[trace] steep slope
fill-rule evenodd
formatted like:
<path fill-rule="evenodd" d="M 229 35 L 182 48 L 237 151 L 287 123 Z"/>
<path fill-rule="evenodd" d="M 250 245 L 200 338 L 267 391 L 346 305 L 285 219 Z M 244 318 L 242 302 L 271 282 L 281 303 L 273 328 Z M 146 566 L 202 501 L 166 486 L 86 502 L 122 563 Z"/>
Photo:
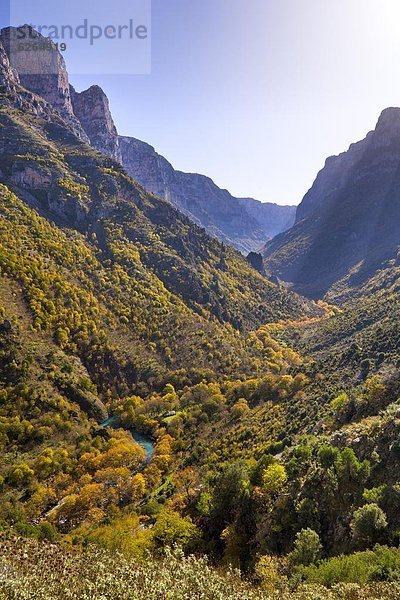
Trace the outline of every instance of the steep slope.
<path fill-rule="evenodd" d="M 336 157 L 330 158 L 298 208 L 294 227 L 267 244 L 264 253 L 266 270 L 293 284 L 296 289 L 312 297 L 322 297 L 334 283 L 351 273 L 353 282 L 364 282 L 387 260 L 396 256 L 400 240 L 400 230 L 398 226 L 400 214 L 400 108 L 389 108 L 383 112 L 374 131 L 370 132 L 364 140 L 351 146 L 348 151 Z"/>
<path fill-rule="evenodd" d="M 206 229 L 208 233 L 235 247 L 244 253 L 260 249 L 266 239 L 274 236 L 292 225 L 294 221 L 295 207 L 263 203 L 253 199 L 236 199 L 226 190 L 220 189 L 211 179 L 206 176 L 178 171 L 162 156 L 158 154 L 152 146 L 134 138 L 119 136 L 122 156 L 122 162 L 128 173 L 148 190 L 171 203 L 197 223 Z"/>
<path fill-rule="evenodd" d="M 190 355 L 189 346 L 196 348 L 192 363 L 204 368 L 216 366 L 211 348 L 204 354 L 202 348 L 208 338 L 222 362 L 231 361 L 226 343 L 239 347 L 233 329 L 248 330 L 265 322 L 311 310 L 302 300 L 272 285 L 249 266 L 239 253 L 214 240 L 165 202 L 146 193 L 127 177 L 120 165 L 101 155 L 80 141 L 46 104 L 44 117 L 35 115 L 37 100 L 25 100 L 24 112 L 17 109 L 24 92 L 18 88 L 16 93 L 1 96 L 0 161 L 0 179 L 31 207 L 60 226 L 67 226 L 84 234 L 94 246 L 91 250 L 96 267 L 92 278 L 98 281 L 97 269 L 106 268 L 105 283 L 98 293 L 108 295 L 118 321 L 127 322 L 121 338 L 132 336 L 139 342 L 137 348 L 133 348 L 135 357 L 145 354 L 141 346 L 156 347 L 154 360 L 139 360 L 150 365 L 157 362 L 157 370 L 165 371 L 166 362 L 179 369 Z M 122 281 L 129 276 L 123 289 L 117 284 L 110 290 L 111 281 L 118 281 L 116 267 L 123 270 Z M 92 289 L 89 276 L 82 283 L 86 289 Z"/>

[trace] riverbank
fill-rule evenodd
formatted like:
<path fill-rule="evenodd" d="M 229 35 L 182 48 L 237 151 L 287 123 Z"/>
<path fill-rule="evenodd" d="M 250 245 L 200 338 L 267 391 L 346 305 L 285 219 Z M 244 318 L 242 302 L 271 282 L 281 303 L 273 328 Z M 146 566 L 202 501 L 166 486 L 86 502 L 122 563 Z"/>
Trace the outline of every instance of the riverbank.
<path fill-rule="evenodd" d="M 134 440 L 145 450 L 146 454 L 146 462 L 149 463 L 154 453 L 155 447 L 155 441 L 151 437 L 144 434 L 140 433 L 133 429 L 127 429 L 121 426 L 119 419 L 115 416 L 110 416 L 106 421 L 101 424 L 102 427 L 110 427 L 114 429 L 124 429 L 130 432 Z"/>

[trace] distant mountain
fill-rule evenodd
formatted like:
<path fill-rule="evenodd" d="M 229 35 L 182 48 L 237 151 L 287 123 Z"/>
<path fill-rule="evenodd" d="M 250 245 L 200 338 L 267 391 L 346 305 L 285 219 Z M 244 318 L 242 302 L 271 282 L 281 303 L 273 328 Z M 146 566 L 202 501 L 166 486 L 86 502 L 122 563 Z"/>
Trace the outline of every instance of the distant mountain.
<path fill-rule="evenodd" d="M 13 52 L 13 63 L 18 81 L 23 87 L 46 100 L 73 129 L 82 140 L 89 143 L 100 152 L 121 163 L 130 175 L 148 191 L 168 201 L 213 236 L 235 247 L 245 254 L 261 249 L 267 240 L 291 227 L 294 222 L 296 207 L 261 202 L 250 198 L 235 198 L 228 191 L 220 189 L 211 179 L 202 175 L 179 172 L 150 145 L 131 137 L 119 136 L 111 113 L 107 96 L 99 86 L 94 85 L 79 94 L 70 84 L 64 60 L 60 53 L 37 52 L 29 55 L 29 60 L 36 60 L 34 65 L 23 64 L 27 59 L 26 53 Z M 7 54 L 11 55 L 13 40 L 12 27 L 1 30 L 0 39 Z M 39 40 L 43 37 L 33 30 L 28 33 Z M 15 76 L 10 73 L 8 78 L 9 82 Z"/>
<path fill-rule="evenodd" d="M 171 203 L 194 221 L 206 229 L 208 233 L 235 247 L 244 253 L 260 249 L 266 240 L 289 228 L 294 222 L 296 208 L 292 206 L 281 206 L 270 203 L 265 203 L 249 198 L 235 198 L 226 190 L 221 189 L 209 178 L 203 175 L 182 172 L 174 169 L 171 164 L 150 145 L 134 138 L 119 136 L 122 158 L 122 162 L 128 173 L 147 190 Z"/>
<path fill-rule="evenodd" d="M 400 239 L 400 108 L 388 108 L 381 114 L 375 130 L 369 133 L 365 139 L 350 146 L 349 150 L 337 156 L 329 158 L 310 189 L 297 209 L 296 222 L 293 228 L 267 243 L 264 252 L 266 271 L 293 285 L 295 289 L 311 297 L 321 297 L 335 284 L 346 277 L 348 286 L 360 285 L 370 277 L 389 259 L 396 257 Z"/>

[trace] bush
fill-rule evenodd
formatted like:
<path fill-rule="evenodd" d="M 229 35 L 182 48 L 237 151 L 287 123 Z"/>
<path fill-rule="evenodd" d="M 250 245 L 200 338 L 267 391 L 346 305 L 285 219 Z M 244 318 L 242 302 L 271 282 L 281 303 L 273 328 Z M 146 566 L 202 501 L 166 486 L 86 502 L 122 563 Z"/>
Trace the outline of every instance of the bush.
<path fill-rule="evenodd" d="M 318 566 L 314 565 L 303 568 L 302 573 L 307 582 L 323 585 L 329 587 L 339 583 L 355 583 L 363 585 L 369 582 L 385 580 L 390 581 L 397 581 L 400 577 L 400 551 L 396 548 L 389 548 L 385 546 L 377 546 L 374 550 L 370 550 L 362 552 L 358 552 L 347 556 L 343 555 L 322 561 Z"/>
<path fill-rule="evenodd" d="M 367 546 L 379 540 L 380 535 L 387 526 L 387 521 L 386 516 L 382 509 L 375 503 L 370 503 L 361 507 L 354 512 L 351 524 L 351 529 L 353 534 L 353 538 L 356 544 Z"/>
<path fill-rule="evenodd" d="M 264 472 L 262 479 L 263 483 L 263 487 L 266 493 L 272 495 L 278 493 L 283 487 L 287 480 L 287 475 L 286 470 L 284 466 L 276 463 L 269 466 Z"/>
<path fill-rule="evenodd" d="M 260 559 L 256 565 L 255 569 L 255 573 L 260 583 L 261 587 L 269 593 L 273 593 L 276 589 L 280 579 L 278 570 L 278 566 L 276 558 L 268 555 L 263 555 Z"/>
<path fill-rule="evenodd" d="M 314 530 L 308 528 L 302 530 L 296 534 L 294 549 L 289 555 L 290 562 L 295 565 L 303 565 L 307 566 L 317 561 L 320 557 L 322 547 L 319 536 Z"/>

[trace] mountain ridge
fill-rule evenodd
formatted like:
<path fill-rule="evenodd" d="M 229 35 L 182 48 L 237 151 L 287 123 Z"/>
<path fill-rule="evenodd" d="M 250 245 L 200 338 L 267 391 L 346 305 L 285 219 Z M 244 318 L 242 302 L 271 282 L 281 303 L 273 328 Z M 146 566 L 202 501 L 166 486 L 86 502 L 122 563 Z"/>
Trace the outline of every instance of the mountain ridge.
<path fill-rule="evenodd" d="M 64 59 L 54 46 L 52 52 L 35 52 L 34 64 L 24 64 L 28 60 L 24 53 L 12 52 L 13 28 L 4 28 L 0 34 L 0 39 L 9 58 L 11 53 L 16 73 L 19 67 L 23 72 L 19 81 L 23 87 L 42 97 L 52 105 L 73 128 L 79 137 L 102 153 L 123 164 L 129 174 L 149 191 L 170 202 L 210 234 L 235 247 L 245 254 L 251 251 L 260 250 L 266 240 L 289 227 L 294 221 L 295 207 L 264 203 L 252 199 L 236 198 L 226 190 L 220 189 L 209 177 L 195 173 L 186 173 L 173 169 L 171 164 L 148 144 L 128 136 L 119 136 L 111 113 L 107 96 L 98 84 L 78 93 L 70 84 Z M 33 30 L 31 36 L 39 42 L 45 38 Z M 23 26 L 27 36 L 30 31 L 29 26 Z M 35 75 L 29 75 L 30 70 L 35 70 Z"/>
<path fill-rule="evenodd" d="M 245 253 L 260 249 L 265 239 L 272 237 L 285 228 L 289 228 L 294 219 L 295 207 L 265 203 L 249 198 L 235 198 L 227 190 L 219 188 L 210 177 L 196 173 L 188 173 L 177 170 L 149 144 L 128 136 L 119 136 L 122 158 L 122 162 L 130 175 L 152 193 L 169 201 L 203 227 L 211 234 Z"/>
<path fill-rule="evenodd" d="M 268 243 L 263 251 L 266 271 L 293 285 L 300 292 L 312 297 L 321 297 L 335 284 L 352 273 L 355 280 L 365 281 L 388 260 L 396 256 L 400 240 L 398 226 L 400 199 L 399 191 L 400 181 L 400 108 L 388 108 L 383 111 L 374 130 L 368 133 L 364 139 L 350 146 L 348 150 L 340 155 L 328 158 L 323 169 L 319 172 L 313 185 L 304 197 L 297 210 L 295 226 Z"/>

